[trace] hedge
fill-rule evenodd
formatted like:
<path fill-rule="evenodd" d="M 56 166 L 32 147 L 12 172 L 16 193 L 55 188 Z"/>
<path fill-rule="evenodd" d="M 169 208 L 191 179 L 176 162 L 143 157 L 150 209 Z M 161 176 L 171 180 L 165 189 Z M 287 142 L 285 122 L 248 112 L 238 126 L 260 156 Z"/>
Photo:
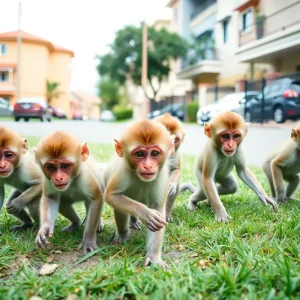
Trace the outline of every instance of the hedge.
<path fill-rule="evenodd" d="M 197 112 L 199 108 L 198 102 L 192 102 L 188 103 L 187 107 L 188 121 L 191 122 L 196 122 L 197 120 Z"/>
<path fill-rule="evenodd" d="M 120 106 L 114 106 L 113 108 L 113 112 L 117 120 L 122 120 L 131 119 L 133 116 L 133 112 L 132 108 L 128 108 Z"/>

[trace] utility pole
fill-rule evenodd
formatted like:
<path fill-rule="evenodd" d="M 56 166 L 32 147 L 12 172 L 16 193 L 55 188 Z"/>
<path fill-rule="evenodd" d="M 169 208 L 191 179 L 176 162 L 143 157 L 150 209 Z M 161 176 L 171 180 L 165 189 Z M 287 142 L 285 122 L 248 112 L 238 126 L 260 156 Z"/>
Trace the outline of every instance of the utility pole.
<path fill-rule="evenodd" d="M 17 45 L 17 63 L 16 90 L 16 100 L 17 102 L 20 98 L 20 91 L 21 81 L 20 83 L 21 77 L 21 46 L 22 42 L 21 29 L 21 19 L 22 9 L 22 5 L 21 1 L 19 1 L 18 10 L 18 26 Z"/>
<path fill-rule="evenodd" d="M 147 38 L 148 32 L 147 25 L 144 19 L 143 23 L 142 36 L 142 66 L 141 83 L 143 88 L 145 91 L 147 84 L 147 79 L 148 67 L 147 46 L 147 42 L 148 36 Z"/>

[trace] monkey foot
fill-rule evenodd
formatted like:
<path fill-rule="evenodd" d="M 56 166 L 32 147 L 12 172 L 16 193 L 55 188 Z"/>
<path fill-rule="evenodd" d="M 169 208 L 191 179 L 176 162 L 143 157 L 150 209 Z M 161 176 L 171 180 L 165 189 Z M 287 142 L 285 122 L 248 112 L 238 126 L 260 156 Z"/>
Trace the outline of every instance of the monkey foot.
<path fill-rule="evenodd" d="M 97 229 L 97 232 L 100 233 L 102 232 L 104 228 L 104 225 L 100 220 L 99 225 Z"/>
<path fill-rule="evenodd" d="M 228 220 L 233 218 L 229 215 L 228 215 L 226 211 L 222 211 L 215 214 L 215 219 L 220 222 L 228 223 L 230 221 Z"/>
<path fill-rule="evenodd" d="M 79 224 L 75 223 L 74 223 L 70 224 L 70 225 L 63 228 L 62 231 L 67 232 L 76 231 L 74 230 L 79 230 L 80 228 L 80 222 Z"/>
<path fill-rule="evenodd" d="M 171 214 L 166 216 L 166 221 L 168 222 L 172 222 L 173 220 L 173 218 Z"/>
<path fill-rule="evenodd" d="M 83 251 L 83 255 L 85 255 L 88 253 L 86 252 L 91 252 L 97 249 L 98 249 L 98 247 L 95 240 L 94 239 L 84 238 L 83 240 L 78 247 L 78 250 L 82 249 Z"/>
<path fill-rule="evenodd" d="M 12 232 L 15 232 L 28 229 L 28 228 L 32 228 L 33 227 L 33 223 L 24 223 L 20 225 L 15 225 L 9 228 L 11 229 L 8 229 Z"/>
<path fill-rule="evenodd" d="M 147 268 L 148 267 L 152 264 L 153 264 L 165 270 L 167 269 L 167 266 L 165 262 L 160 258 L 154 258 L 146 257 L 146 259 L 144 264 Z"/>
<path fill-rule="evenodd" d="M 131 220 L 130 221 L 129 225 L 130 227 L 131 228 L 132 228 L 136 230 L 141 230 L 142 226 L 142 223 L 140 221 L 136 220 L 135 221 Z"/>
<path fill-rule="evenodd" d="M 128 240 L 129 234 L 129 229 L 128 231 L 121 233 L 117 234 L 117 236 L 113 239 L 113 243 L 120 244 L 124 243 Z"/>
<path fill-rule="evenodd" d="M 188 210 L 193 211 L 195 211 L 197 207 L 197 204 L 192 201 L 189 201 L 188 206 Z"/>

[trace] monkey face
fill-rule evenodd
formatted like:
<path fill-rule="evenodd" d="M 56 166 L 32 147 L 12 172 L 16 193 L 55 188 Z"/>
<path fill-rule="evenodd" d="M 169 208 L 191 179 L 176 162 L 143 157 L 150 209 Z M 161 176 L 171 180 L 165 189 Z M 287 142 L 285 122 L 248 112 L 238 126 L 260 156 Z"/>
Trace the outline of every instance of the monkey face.
<path fill-rule="evenodd" d="M 7 148 L 0 150 L 0 178 L 6 178 L 10 176 L 13 173 L 14 169 L 14 165 L 17 159 L 17 155 L 15 152 L 8 148 Z"/>
<path fill-rule="evenodd" d="M 140 180 L 147 182 L 153 181 L 156 178 L 161 164 L 164 159 L 163 151 L 157 146 L 142 146 L 136 148 L 131 152 L 129 160 L 132 168 L 135 169 Z"/>
<path fill-rule="evenodd" d="M 73 167 L 73 163 L 70 161 L 66 159 L 59 159 L 55 160 L 47 160 L 43 167 L 43 171 L 46 177 L 51 180 L 51 181 L 53 185 L 56 190 L 61 191 L 67 190 L 72 180 Z"/>
<path fill-rule="evenodd" d="M 219 144 L 220 142 L 221 146 L 221 149 L 223 154 L 227 156 L 233 156 L 235 153 L 238 146 L 242 139 L 242 134 L 237 130 L 226 130 L 222 132 L 218 135 Z"/>

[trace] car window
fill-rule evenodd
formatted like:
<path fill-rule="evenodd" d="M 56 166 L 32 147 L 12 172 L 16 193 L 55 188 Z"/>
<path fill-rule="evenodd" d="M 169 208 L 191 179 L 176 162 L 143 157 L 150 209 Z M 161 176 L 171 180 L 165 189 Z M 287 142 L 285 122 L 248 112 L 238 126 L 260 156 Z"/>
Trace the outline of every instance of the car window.
<path fill-rule="evenodd" d="M 291 89 L 297 91 L 299 94 L 300 92 L 300 81 L 295 81 L 291 83 Z"/>

